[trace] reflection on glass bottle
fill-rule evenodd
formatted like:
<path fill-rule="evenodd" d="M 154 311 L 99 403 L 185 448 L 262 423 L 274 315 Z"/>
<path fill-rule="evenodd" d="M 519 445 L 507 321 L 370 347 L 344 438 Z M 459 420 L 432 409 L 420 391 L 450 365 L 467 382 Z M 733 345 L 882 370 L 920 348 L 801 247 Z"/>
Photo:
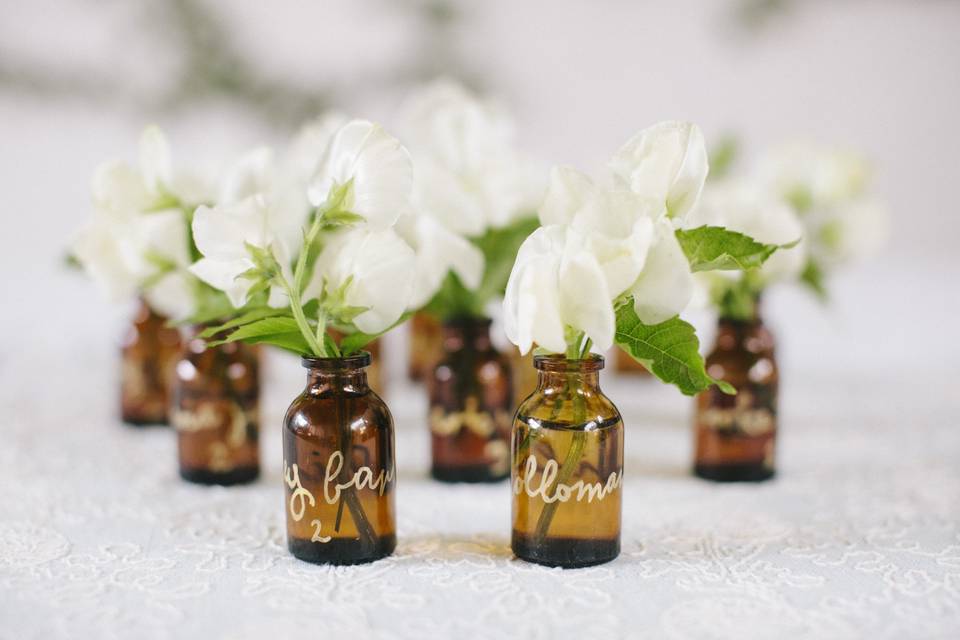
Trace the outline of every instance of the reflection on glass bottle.
<path fill-rule="evenodd" d="M 443 355 L 428 380 L 432 458 L 431 475 L 438 480 L 450 482 L 492 482 L 504 479 L 509 475 L 509 448 L 510 424 L 513 408 L 513 391 L 509 359 L 495 350 L 490 339 L 490 318 L 469 318 L 446 322 L 443 329 Z"/>
<path fill-rule="evenodd" d="M 210 347 L 197 334 L 201 328 L 197 327 L 190 330 L 181 358 L 177 364 L 171 409 L 171 421 L 177 432 L 180 475 L 186 480 L 202 484 L 230 485 L 254 481 L 259 476 L 259 351 L 256 346 L 234 343 Z"/>
<path fill-rule="evenodd" d="M 442 329 L 440 322 L 433 316 L 427 313 L 420 312 L 413 315 L 410 322 L 408 375 L 411 380 L 418 381 L 422 380 L 429 375 L 437 361 L 441 357 Z"/>
<path fill-rule="evenodd" d="M 759 319 L 746 321 L 720 318 L 715 347 L 705 361 L 710 375 L 733 385 L 738 393 L 734 396 L 725 395 L 715 386 L 698 396 L 695 420 L 696 444 L 694 472 L 699 477 L 719 481 L 759 481 L 772 477 L 775 471 L 774 462 L 777 410 L 778 371 L 774 355 L 774 337 Z"/>
<path fill-rule="evenodd" d="M 370 353 L 363 353 L 343 358 L 301 358 L 308 371 L 306 388 L 292 403 L 286 414 L 283 433 L 284 475 L 288 549 L 295 557 L 313 563 L 342 565 L 369 562 L 390 555 L 396 544 L 394 433 L 392 416 L 383 401 L 369 388 L 365 371 L 370 362 Z"/>
<path fill-rule="evenodd" d="M 587 360 L 568 360 L 559 356 L 537 356 L 534 361 L 539 373 L 538 389 L 518 409 L 512 436 L 512 475 L 513 507 L 512 549 L 516 556 L 528 561 L 551 566 L 578 567 L 600 564 L 615 559 L 620 552 L 623 458 L 623 424 L 619 412 L 599 388 L 599 372 L 604 362 L 602 357 L 594 355 Z"/>
<path fill-rule="evenodd" d="M 124 338 L 121 355 L 121 417 L 124 422 L 137 426 L 166 423 L 168 418 L 169 396 L 174 367 L 180 354 L 181 342 L 178 330 L 167 326 L 167 319 L 151 310 L 145 301 L 140 300 L 138 309 Z"/>

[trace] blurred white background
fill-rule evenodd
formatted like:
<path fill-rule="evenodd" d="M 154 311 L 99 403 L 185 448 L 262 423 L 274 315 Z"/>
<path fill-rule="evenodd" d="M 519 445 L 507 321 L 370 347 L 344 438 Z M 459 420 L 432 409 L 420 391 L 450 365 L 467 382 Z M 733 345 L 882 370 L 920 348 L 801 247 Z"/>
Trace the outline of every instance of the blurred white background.
<path fill-rule="evenodd" d="M 260 142 L 281 143 L 299 120 L 329 105 L 387 122 L 411 84 L 443 73 L 459 77 L 499 98 L 515 112 L 520 142 L 545 162 L 597 167 L 632 133 L 662 118 L 690 119 L 702 125 L 709 143 L 730 132 L 739 137 L 746 162 L 769 145 L 799 137 L 860 149 L 874 162 L 876 192 L 890 204 L 894 232 L 884 253 L 833 280 L 833 305 L 824 308 L 803 292 L 784 290 L 771 295 L 767 311 L 780 335 L 785 369 L 812 372 L 840 364 L 849 372 L 900 371 L 939 382 L 941 372 L 954 369 L 960 350 L 949 320 L 958 316 L 960 218 L 953 195 L 958 181 L 960 90 L 960 2 L 793 2 L 786 0 L 728 0 L 645 3 L 610 0 L 583 2 L 435 2 L 364 0 L 322 2 L 204 2 L 131 3 L 113 0 L 13 2 L 0 1 L 0 124 L 5 248 L 2 252 L 4 313 L 3 353 L 56 353 L 91 339 L 104 349 L 115 334 L 103 329 L 104 305 L 91 284 L 63 267 L 64 246 L 89 212 L 89 179 L 96 162 L 109 157 L 133 157 L 138 134 L 146 122 L 159 122 L 171 135 L 176 161 L 215 167 L 236 152 Z M 114 310 L 117 328 L 126 310 Z"/>

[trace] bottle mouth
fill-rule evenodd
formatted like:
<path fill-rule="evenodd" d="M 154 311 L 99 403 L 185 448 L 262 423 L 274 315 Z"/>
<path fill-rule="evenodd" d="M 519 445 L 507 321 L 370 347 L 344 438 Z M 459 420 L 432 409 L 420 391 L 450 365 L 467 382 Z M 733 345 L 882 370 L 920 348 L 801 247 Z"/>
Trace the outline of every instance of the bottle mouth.
<path fill-rule="evenodd" d="M 551 372 L 565 373 L 576 372 L 580 373 L 595 372 L 603 369 L 605 365 L 605 361 L 603 356 L 596 354 L 590 354 L 587 358 L 581 359 L 568 359 L 564 356 L 560 355 L 539 355 L 534 357 L 534 365 L 537 370 Z"/>
<path fill-rule="evenodd" d="M 301 365 L 307 369 L 325 371 L 343 371 L 353 369 L 359 369 L 369 366 L 371 362 L 371 354 L 367 351 L 361 351 L 346 357 L 339 357 L 327 358 L 311 356 L 301 356 Z"/>

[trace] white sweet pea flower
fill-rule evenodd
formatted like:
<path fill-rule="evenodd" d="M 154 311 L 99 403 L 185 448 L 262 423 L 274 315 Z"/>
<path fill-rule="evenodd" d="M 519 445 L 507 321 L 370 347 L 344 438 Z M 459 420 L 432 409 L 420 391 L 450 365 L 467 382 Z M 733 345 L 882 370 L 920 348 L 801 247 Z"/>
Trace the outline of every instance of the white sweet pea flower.
<path fill-rule="evenodd" d="M 663 322 L 681 313 L 687 306 L 692 298 L 694 283 L 688 260 L 675 236 L 675 229 L 668 219 L 662 218 L 654 224 L 652 245 L 640 276 L 630 289 L 633 296 L 635 310 L 642 323 L 651 325 Z"/>
<path fill-rule="evenodd" d="M 768 244 L 785 245 L 802 239 L 805 230 L 794 210 L 783 200 L 774 196 L 759 186 L 740 180 L 726 180 L 721 182 L 708 184 L 698 205 L 686 218 L 685 227 L 689 229 L 704 225 L 719 226 L 748 235 L 757 241 Z M 779 249 L 760 267 L 759 272 L 765 283 L 792 280 L 799 276 L 805 265 L 807 257 L 805 241 L 789 249 Z M 718 277 L 739 278 L 743 273 L 735 271 L 717 272 Z"/>
<path fill-rule="evenodd" d="M 277 212 L 269 207 L 262 196 L 254 195 L 237 202 L 221 204 L 214 207 L 201 206 L 195 212 L 192 227 L 195 245 L 204 256 L 189 268 L 192 273 L 213 287 L 225 292 L 231 303 L 238 308 L 246 304 L 250 290 L 258 280 L 254 277 L 241 277 L 254 271 L 272 267 L 261 263 L 252 248 L 268 252 L 288 282 L 292 281 L 290 250 L 282 238 L 277 235 L 276 229 L 284 226 L 275 224 Z M 289 302 L 282 288 L 274 284 L 270 290 L 269 305 L 280 308 Z"/>
<path fill-rule="evenodd" d="M 260 147 L 241 155 L 226 173 L 222 182 L 218 204 L 236 203 L 252 197 L 259 197 L 268 213 L 271 234 L 280 240 L 285 248 L 299 247 L 311 209 L 306 192 L 306 184 L 295 175 L 285 170 L 282 163 L 276 161 L 272 150 L 266 147 Z"/>
<path fill-rule="evenodd" d="M 536 344 L 550 351 L 561 353 L 566 351 L 565 326 L 584 332 L 601 352 L 612 346 L 615 327 L 613 303 L 602 268 L 593 253 L 584 247 L 583 239 L 570 228 L 558 225 L 538 228 L 522 245 L 508 283 L 504 300 L 504 329 L 509 339 L 525 354 Z"/>
<path fill-rule="evenodd" d="M 597 186 L 587 175 L 568 167 L 556 167 L 551 172 L 549 185 L 544 201 L 539 210 L 541 223 L 545 226 L 556 224 L 565 225 L 576 231 L 584 240 L 584 246 L 594 254 L 604 272 L 610 292 L 615 298 L 631 287 L 642 270 L 653 239 L 653 223 L 660 211 L 654 202 L 640 197 L 630 190 L 619 188 L 608 189 Z"/>
<path fill-rule="evenodd" d="M 373 334 L 386 330 L 397 321 L 408 307 L 413 286 L 410 275 L 415 269 L 416 257 L 413 250 L 391 229 L 375 230 L 359 227 L 332 234 L 328 237 L 323 250 L 317 259 L 312 278 L 303 295 L 303 302 L 319 297 L 322 306 L 331 310 L 336 318 L 344 311 L 360 312 L 351 321 L 360 331 Z"/>
<path fill-rule="evenodd" d="M 410 155 L 397 139 L 386 133 L 379 125 L 363 120 L 353 120 L 340 128 L 333 138 L 316 173 L 310 181 L 308 193 L 312 205 L 320 207 L 331 203 L 332 199 L 338 199 L 338 210 L 362 217 L 371 228 L 382 229 L 392 226 L 403 211 L 409 208 L 413 181 L 413 169 Z"/>
<path fill-rule="evenodd" d="M 665 121 L 643 130 L 628 141 L 612 158 L 609 165 L 615 176 L 634 192 L 664 204 L 669 216 L 681 218 L 694 207 L 702 189 L 708 172 L 708 158 L 702 133 L 696 125 L 684 122 Z"/>
<path fill-rule="evenodd" d="M 506 226 L 522 215 L 532 211 L 542 187 L 538 168 L 513 148 L 513 125 L 504 112 L 491 102 L 482 100 L 459 85 L 447 80 L 439 80 L 420 89 L 408 99 L 401 110 L 401 130 L 415 160 L 415 209 L 439 221 L 450 230 L 465 236 L 480 236 L 488 229 Z"/>
<path fill-rule="evenodd" d="M 453 271 L 467 289 L 474 290 L 480 285 L 484 269 L 484 256 L 477 247 L 461 236 L 450 231 L 430 216 L 405 213 L 398 221 L 396 230 L 415 252 L 416 264 L 412 296 L 409 305 L 411 309 L 417 309 L 428 303 L 440 287 L 448 272 Z"/>

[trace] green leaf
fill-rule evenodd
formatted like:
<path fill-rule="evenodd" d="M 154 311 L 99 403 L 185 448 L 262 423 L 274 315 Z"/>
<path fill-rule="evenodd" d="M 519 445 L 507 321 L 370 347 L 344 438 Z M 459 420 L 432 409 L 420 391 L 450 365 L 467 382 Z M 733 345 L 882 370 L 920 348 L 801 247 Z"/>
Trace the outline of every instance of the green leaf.
<path fill-rule="evenodd" d="M 359 332 L 350 333 L 341 340 L 340 347 L 340 352 L 344 358 L 355 353 L 371 342 L 408 320 L 414 313 L 408 311 L 401 316 L 395 323 L 380 333 L 370 334 Z"/>
<path fill-rule="evenodd" d="M 705 390 L 715 384 L 725 393 L 733 395 L 736 391 L 728 383 L 715 379 L 707 374 L 704 362 L 699 352 L 699 341 L 692 326 L 677 317 L 655 325 L 644 325 L 634 311 L 631 299 L 617 308 L 615 340 L 624 350 L 661 380 L 674 385 L 685 395 L 693 395 Z"/>
<path fill-rule="evenodd" d="M 821 301 L 827 301 L 828 295 L 824 280 L 824 273 L 818 264 L 812 260 L 808 260 L 800 277 L 801 281 L 811 289 Z"/>
<path fill-rule="evenodd" d="M 693 272 L 715 270 L 746 270 L 760 267 L 777 249 L 794 247 L 797 241 L 786 245 L 765 244 L 758 242 L 749 236 L 720 227 L 704 225 L 690 230 L 681 229 L 676 231 L 676 236 L 689 262 Z"/>
<path fill-rule="evenodd" d="M 481 284 L 473 294 L 477 306 L 482 310 L 491 299 L 503 294 L 521 244 L 539 225 L 539 221 L 535 215 L 518 219 L 505 227 L 490 230 L 474 241 L 485 257 L 485 267 Z"/>
<path fill-rule="evenodd" d="M 310 353 L 311 349 L 301 332 L 294 317 L 278 316 L 260 319 L 241 326 L 232 331 L 229 335 L 222 339 L 208 342 L 210 346 L 239 341 L 250 343 L 266 343 L 275 345 L 300 354 Z"/>
<path fill-rule="evenodd" d="M 199 338 L 209 338 L 215 335 L 234 328 L 249 324 L 255 321 L 273 317 L 292 317 L 288 308 L 278 309 L 267 307 L 262 307 L 253 309 L 234 318 L 220 325 L 209 327 L 199 334 Z"/>

